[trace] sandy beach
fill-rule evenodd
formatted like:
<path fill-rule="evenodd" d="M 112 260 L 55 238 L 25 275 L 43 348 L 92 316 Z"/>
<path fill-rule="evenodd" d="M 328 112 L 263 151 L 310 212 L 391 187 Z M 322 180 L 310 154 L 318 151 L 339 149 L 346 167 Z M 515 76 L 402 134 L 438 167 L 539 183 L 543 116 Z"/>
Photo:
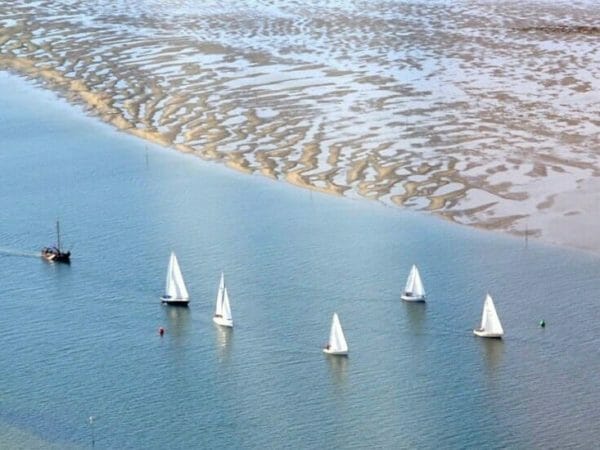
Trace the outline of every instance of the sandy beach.
<path fill-rule="evenodd" d="M 127 133 L 249 173 L 258 174 L 330 194 L 362 198 L 433 213 L 457 223 L 533 237 L 552 243 L 600 252 L 600 238 L 595 229 L 600 222 L 600 49 L 600 5 L 590 2 L 505 2 L 465 1 L 453 3 L 375 2 L 367 12 L 356 2 L 330 7 L 316 2 L 232 3 L 216 6 L 154 1 L 139 9 L 109 2 L 16 1 L 0 3 L 0 68 L 31 78 Z"/>

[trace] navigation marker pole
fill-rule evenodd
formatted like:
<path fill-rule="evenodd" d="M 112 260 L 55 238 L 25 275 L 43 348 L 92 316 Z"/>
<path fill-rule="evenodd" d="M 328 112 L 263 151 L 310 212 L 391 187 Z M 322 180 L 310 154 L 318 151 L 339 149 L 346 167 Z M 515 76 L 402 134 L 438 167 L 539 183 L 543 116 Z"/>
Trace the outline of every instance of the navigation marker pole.
<path fill-rule="evenodd" d="M 96 447 L 95 446 L 95 441 L 94 422 L 95 418 L 94 416 L 90 416 L 88 420 L 89 423 L 91 428 L 92 444 L 92 448 Z"/>

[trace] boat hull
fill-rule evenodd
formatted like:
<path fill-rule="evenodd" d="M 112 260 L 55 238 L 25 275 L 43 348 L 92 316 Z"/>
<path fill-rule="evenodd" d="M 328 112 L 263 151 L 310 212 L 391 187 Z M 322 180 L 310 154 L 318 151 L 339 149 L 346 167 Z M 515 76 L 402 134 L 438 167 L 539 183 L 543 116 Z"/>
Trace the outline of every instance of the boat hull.
<path fill-rule="evenodd" d="M 54 252 L 44 249 L 41 252 L 41 257 L 45 260 L 51 262 L 58 262 L 63 263 L 70 264 L 70 252 Z"/>
<path fill-rule="evenodd" d="M 425 302 L 425 296 L 416 296 L 404 294 L 400 296 L 403 301 L 412 302 Z"/>
<path fill-rule="evenodd" d="M 476 330 L 473 330 L 474 335 L 485 338 L 502 339 L 503 335 L 503 334 L 498 333 L 494 333 L 488 332 L 484 330 L 478 329 L 474 329 Z"/>
<path fill-rule="evenodd" d="M 163 304 L 175 306 L 188 306 L 189 302 L 189 299 L 179 299 L 173 298 L 169 296 L 161 296 L 161 303 Z"/>
<path fill-rule="evenodd" d="M 233 322 L 232 320 L 228 320 L 221 317 L 213 317 L 213 322 L 218 325 L 231 328 L 233 327 Z"/>
<path fill-rule="evenodd" d="M 348 356 L 348 351 L 337 351 L 325 348 L 324 347 L 323 352 L 326 354 L 334 356 Z"/>

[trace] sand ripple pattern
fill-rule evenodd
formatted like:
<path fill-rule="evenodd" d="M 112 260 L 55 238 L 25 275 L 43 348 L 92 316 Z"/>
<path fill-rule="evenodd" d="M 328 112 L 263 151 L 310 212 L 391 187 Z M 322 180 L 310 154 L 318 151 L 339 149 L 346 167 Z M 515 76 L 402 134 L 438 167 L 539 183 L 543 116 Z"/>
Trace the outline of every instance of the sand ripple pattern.
<path fill-rule="evenodd" d="M 455 1 L 273 1 L 111 0 L 51 1 L 7 0 L 0 3 L 0 67 L 25 74 L 65 94 L 70 100 L 85 104 L 94 113 L 123 130 L 229 166 L 335 194 L 364 197 L 434 211 L 459 222 L 519 232 L 546 210 L 550 211 L 558 194 L 578 189 L 587 178 L 599 175 L 600 109 L 600 6 L 592 1 Z M 583 211 L 559 211 L 560 216 L 575 216 Z"/>

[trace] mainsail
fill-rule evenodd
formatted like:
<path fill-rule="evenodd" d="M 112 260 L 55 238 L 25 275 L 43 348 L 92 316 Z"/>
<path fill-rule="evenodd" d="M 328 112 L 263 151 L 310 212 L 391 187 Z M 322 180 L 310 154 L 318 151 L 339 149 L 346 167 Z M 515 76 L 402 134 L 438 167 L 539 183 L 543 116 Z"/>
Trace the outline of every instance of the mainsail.
<path fill-rule="evenodd" d="M 215 313 L 213 321 L 218 324 L 224 326 L 232 327 L 233 325 L 232 316 L 229 299 L 227 288 L 226 288 L 224 279 L 224 275 L 222 272 L 217 295 Z"/>
<path fill-rule="evenodd" d="M 414 297 L 425 297 L 425 291 L 417 266 L 413 265 L 409 274 L 405 288 L 405 293 Z"/>
<path fill-rule="evenodd" d="M 178 262 L 177 258 L 174 252 L 172 252 L 170 257 L 166 281 L 166 296 L 172 299 L 187 300 L 189 296 Z"/>
<path fill-rule="evenodd" d="M 481 323 L 481 329 L 487 333 L 492 334 L 503 335 L 504 333 L 501 323 L 498 316 L 491 296 L 487 293 L 484 305 Z"/>
<path fill-rule="evenodd" d="M 333 352 L 347 352 L 348 348 L 347 344 L 337 313 L 334 313 L 333 316 L 332 323 L 330 331 L 329 344 L 329 349 Z"/>

